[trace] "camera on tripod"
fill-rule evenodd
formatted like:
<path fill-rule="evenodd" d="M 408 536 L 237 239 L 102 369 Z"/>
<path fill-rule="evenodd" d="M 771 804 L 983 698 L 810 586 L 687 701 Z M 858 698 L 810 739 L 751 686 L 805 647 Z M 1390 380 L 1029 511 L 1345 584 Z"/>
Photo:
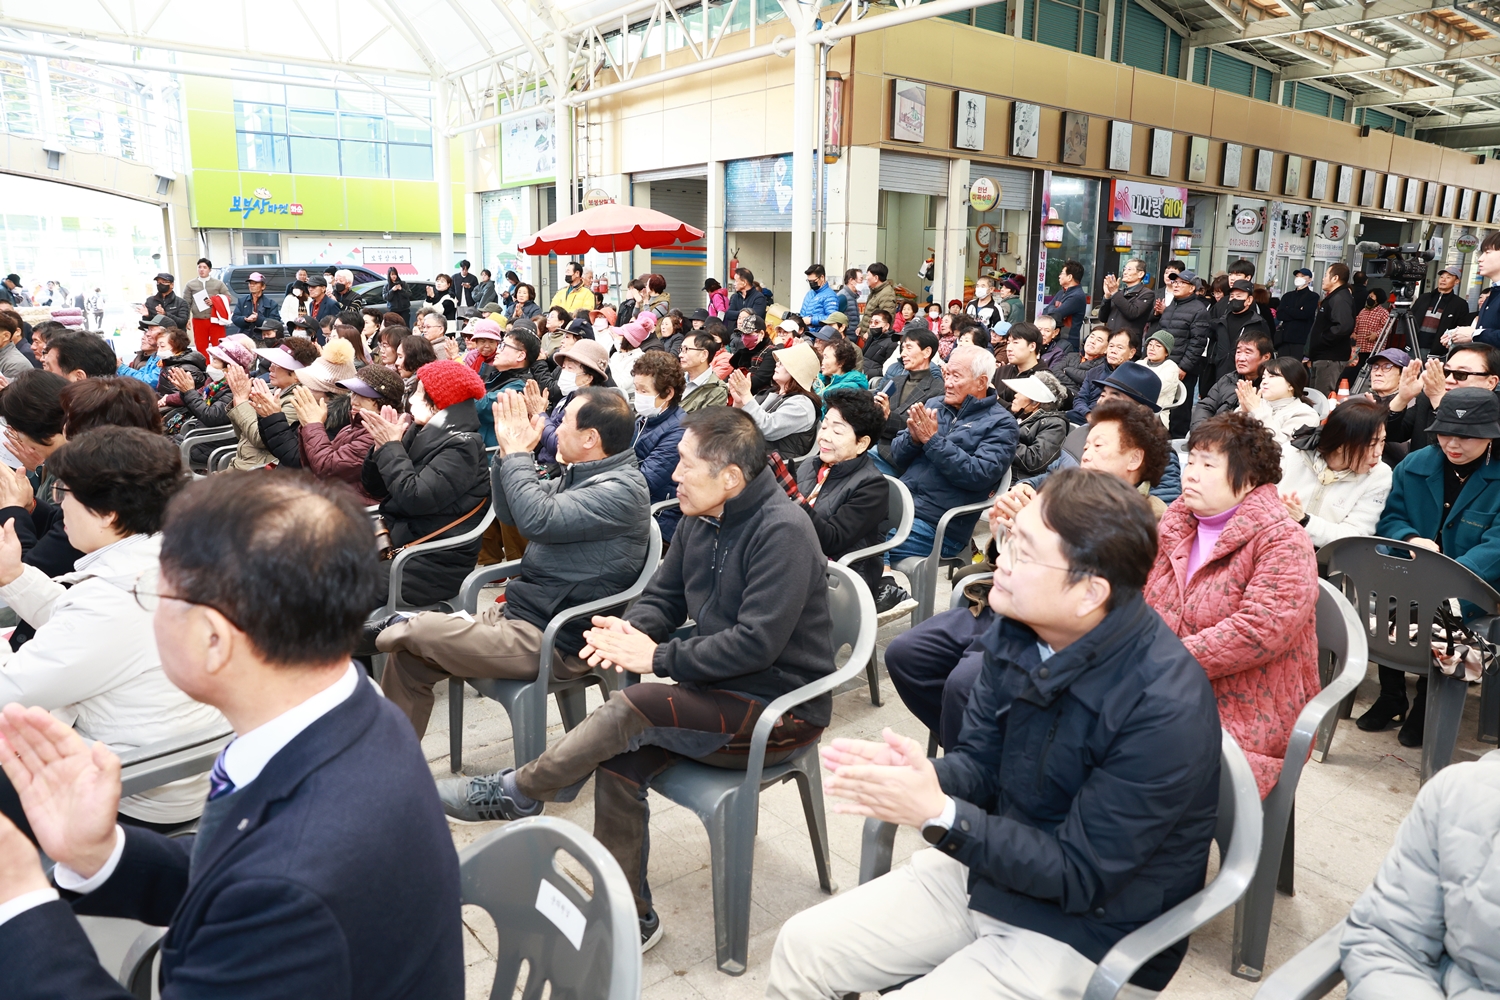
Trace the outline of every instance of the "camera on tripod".
<path fill-rule="evenodd" d="M 1434 254 L 1415 243 L 1392 246 L 1370 243 L 1361 243 L 1356 248 L 1359 253 L 1371 258 L 1364 269 L 1369 277 L 1385 277 L 1394 284 L 1407 284 L 1425 280 L 1429 263 L 1434 259 Z"/>

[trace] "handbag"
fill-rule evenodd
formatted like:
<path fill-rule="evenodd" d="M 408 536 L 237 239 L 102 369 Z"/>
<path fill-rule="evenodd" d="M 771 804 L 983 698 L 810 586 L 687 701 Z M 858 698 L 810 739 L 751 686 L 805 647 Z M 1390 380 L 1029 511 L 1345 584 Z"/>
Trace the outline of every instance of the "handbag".
<path fill-rule="evenodd" d="M 462 515 L 445 525 L 410 542 L 397 546 L 391 544 L 389 527 L 382 516 L 376 515 L 373 519 L 376 550 L 378 558 L 384 561 L 393 560 L 402 550 L 433 539 L 472 517 L 480 511 L 491 501 L 487 498 L 479 503 L 474 509 Z"/>

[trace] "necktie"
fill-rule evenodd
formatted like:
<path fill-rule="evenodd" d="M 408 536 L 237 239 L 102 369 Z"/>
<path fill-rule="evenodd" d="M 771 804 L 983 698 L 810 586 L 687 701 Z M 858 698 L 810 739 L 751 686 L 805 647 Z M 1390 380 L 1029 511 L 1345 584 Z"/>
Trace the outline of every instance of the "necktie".
<path fill-rule="evenodd" d="M 236 786 L 227 773 L 224 766 L 224 760 L 228 747 L 217 757 L 210 774 L 210 790 L 208 801 L 213 801 L 236 790 Z"/>

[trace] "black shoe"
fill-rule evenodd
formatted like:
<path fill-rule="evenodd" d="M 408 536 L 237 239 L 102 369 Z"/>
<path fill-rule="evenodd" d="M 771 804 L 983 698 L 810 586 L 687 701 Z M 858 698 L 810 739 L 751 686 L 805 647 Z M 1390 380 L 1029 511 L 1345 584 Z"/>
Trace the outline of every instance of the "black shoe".
<path fill-rule="evenodd" d="M 360 641 L 355 651 L 356 656 L 371 656 L 379 652 L 375 643 L 378 635 L 386 629 L 395 624 L 409 619 L 409 615 L 397 613 L 378 620 L 368 621 L 364 624 Z"/>
<path fill-rule="evenodd" d="M 1423 743 L 1425 723 L 1425 694 L 1420 692 L 1412 707 L 1406 714 L 1406 718 L 1398 733 L 1398 742 L 1403 746 L 1411 748 L 1421 747 Z"/>
<path fill-rule="evenodd" d="M 1393 722 L 1399 719 L 1407 720 L 1409 704 L 1404 694 L 1398 698 L 1392 694 L 1380 694 L 1369 709 L 1356 720 L 1357 727 L 1363 731 L 1375 732 L 1384 730 Z"/>
<path fill-rule="evenodd" d="M 911 600 L 910 595 L 889 576 L 882 579 L 882 585 L 879 593 L 876 598 L 876 607 L 877 613 L 886 613 L 905 601 Z"/>
<path fill-rule="evenodd" d="M 663 930 L 658 916 L 653 908 L 646 918 L 640 918 L 641 942 L 642 953 L 649 951 L 660 941 L 663 935 Z"/>

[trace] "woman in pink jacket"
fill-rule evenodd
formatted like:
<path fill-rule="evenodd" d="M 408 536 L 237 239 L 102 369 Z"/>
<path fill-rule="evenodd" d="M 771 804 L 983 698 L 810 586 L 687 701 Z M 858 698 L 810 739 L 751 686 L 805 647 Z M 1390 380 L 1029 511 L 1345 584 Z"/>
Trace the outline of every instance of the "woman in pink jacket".
<path fill-rule="evenodd" d="M 1214 686 L 1223 726 L 1245 750 L 1263 799 L 1277 781 L 1293 725 L 1302 708 L 1319 690 L 1315 617 L 1318 588 L 1315 550 L 1305 530 L 1290 518 L 1278 494 L 1281 450 L 1270 430 L 1250 416 L 1233 411 L 1202 422 L 1189 437 L 1189 456 L 1182 474 L 1182 493 L 1159 521 L 1159 552 L 1146 586 L 1145 597 L 1199 661 Z"/>

